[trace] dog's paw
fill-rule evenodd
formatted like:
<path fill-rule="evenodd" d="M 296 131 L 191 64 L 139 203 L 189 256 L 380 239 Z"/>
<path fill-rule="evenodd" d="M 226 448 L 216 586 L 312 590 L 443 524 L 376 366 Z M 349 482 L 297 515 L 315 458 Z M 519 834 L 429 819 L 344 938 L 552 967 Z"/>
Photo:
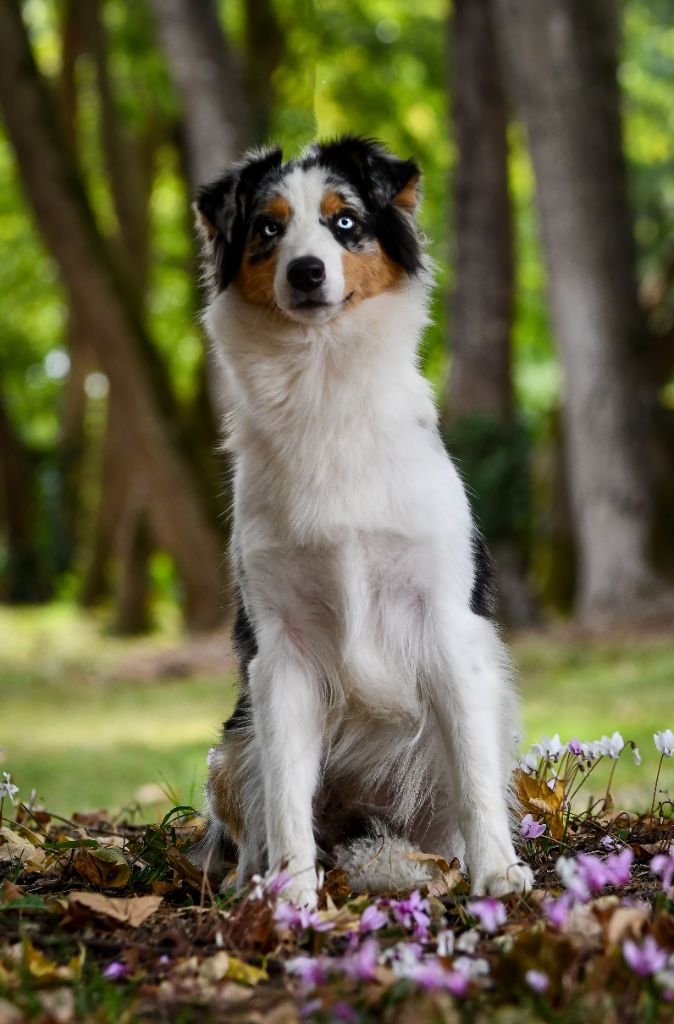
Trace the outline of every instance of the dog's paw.
<path fill-rule="evenodd" d="M 312 868 L 303 870 L 291 875 L 291 879 L 283 889 L 282 898 L 299 908 L 316 909 L 318 902 L 318 879 L 316 870 Z"/>
<path fill-rule="evenodd" d="M 471 890 L 474 895 L 500 897 L 513 893 L 529 893 L 533 887 L 534 878 L 533 873 L 529 867 L 521 863 L 514 862 L 502 869 L 489 869 L 476 873 L 472 881 Z"/>

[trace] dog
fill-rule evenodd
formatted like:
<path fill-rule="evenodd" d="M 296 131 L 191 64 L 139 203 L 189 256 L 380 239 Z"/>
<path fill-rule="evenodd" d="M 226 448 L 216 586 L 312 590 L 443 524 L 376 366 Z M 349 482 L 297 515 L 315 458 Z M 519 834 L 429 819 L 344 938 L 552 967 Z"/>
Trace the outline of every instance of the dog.
<path fill-rule="evenodd" d="M 369 890 L 410 888 L 422 868 L 407 854 L 415 849 L 459 858 L 470 875 L 472 892 L 496 895 L 529 890 L 533 875 L 515 854 L 510 788 L 517 724 L 517 703 L 510 663 L 493 618 L 493 587 L 488 552 L 473 520 L 462 481 L 441 440 L 429 385 L 420 372 L 418 350 L 427 315 L 431 272 L 416 219 L 420 173 L 416 161 L 400 159 L 375 141 L 350 136 L 312 146 L 284 164 L 280 148 L 253 150 L 215 182 L 201 189 L 195 204 L 212 291 L 203 319 L 222 370 L 229 414 L 225 438 L 233 459 L 233 521 L 231 549 L 237 599 L 234 643 L 241 667 L 237 705 L 211 755 L 207 792 L 207 832 L 194 859 L 216 871 L 234 845 L 238 852 L 238 883 L 244 886 L 253 874 L 285 867 L 293 878 L 287 896 L 300 905 L 316 906 L 318 863 L 346 867 L 353 886 Z"/>

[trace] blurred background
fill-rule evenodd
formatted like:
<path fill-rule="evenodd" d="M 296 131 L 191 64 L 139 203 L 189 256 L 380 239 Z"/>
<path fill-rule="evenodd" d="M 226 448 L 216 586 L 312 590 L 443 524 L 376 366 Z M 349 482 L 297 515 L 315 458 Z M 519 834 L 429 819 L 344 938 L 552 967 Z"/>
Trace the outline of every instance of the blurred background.
<path fill-rule="evenodd" d="M 501 593 L 500 618 L 511 634 L 523 681 L 526 739 L 544 732 L 595 739 L 618 728 L 648 749 L 654 730 L 670 727 L 674 671 L 674 0 L 159 0 L 0 0 L 0 738 L 2 769 L 58 812 L 133 805 L 143 818 L 168 801 L 199 802 L 207 750 L 232 705 L 227 472 L 216 442 L 221 408 L 198 315 L 203 300 L 190 204 L 194 191 L 249 145 L 277 139 L 289 157 L 314 137 L 354 132 L 382 139 L 401 156 L 415 155 L 424 169 L 422 223 L 438 273 L 422 364 L 438 395 L 443 435 L 460 467 L 496 561 Z M 637 802 L 653 783 L 624 765 L 624 798 Z"/>

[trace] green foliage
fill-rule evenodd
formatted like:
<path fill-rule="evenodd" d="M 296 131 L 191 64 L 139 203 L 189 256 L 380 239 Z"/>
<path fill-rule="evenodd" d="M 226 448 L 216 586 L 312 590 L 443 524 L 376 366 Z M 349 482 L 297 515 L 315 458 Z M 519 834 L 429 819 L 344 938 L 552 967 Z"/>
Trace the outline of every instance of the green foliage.
<path fill-rule="evenodd" d="M 444 437 L 446 445 L 453 456 L 467 487 L 477 519 L 487 540 L 492 543 L 518 538 L 521 542 L 529 531 L 531 514 L 529 461 L 531 444 L 529 432 L 521 421 L 504 423 L 485 415 L 476 414 L 463 416 L 446 428 Z"/>

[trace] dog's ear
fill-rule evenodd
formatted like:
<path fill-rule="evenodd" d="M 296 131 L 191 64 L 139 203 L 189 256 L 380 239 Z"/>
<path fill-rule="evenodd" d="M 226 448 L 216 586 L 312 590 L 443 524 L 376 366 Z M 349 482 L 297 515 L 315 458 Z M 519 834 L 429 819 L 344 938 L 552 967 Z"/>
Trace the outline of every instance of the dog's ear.
<path fill-rule="evenodd" d="M 381 144 L 376 141 L 355 136 L 346 136 L 336 141 L 320 146 L 320 160 L 339 170 L 354 183 L 370 209 L 381 209 L 391 204 L 409 214 L 415 214 L 419 199 L 418 189 L 421 169 L 413 159 L 401 159 L 392 154 Z"/>
<path fill-rule="evenodd" d="M 252 201 L 259 186 L 267 175 L 281 166 L 283 153 L 280 148 L 252 151 L 220 178 L 199 190 L 194 206 L 197 223 L 206 256 L 212 262 L 216 284 L 221 289 L 225 289 L 237 274 L 241 264 Z"/>
<path fill-rule="evenodd" d="M 419 198 L 420 168 L 413 159 L 404 160 L 392 155 L 381 143 L 350 135 L 319 147 L 319 160 L 343 175 L 354 184 L 370 212 L 372 228 L 385 253 L 411 275 L 422 268 L 421 245 L 415 219 Z"/>

